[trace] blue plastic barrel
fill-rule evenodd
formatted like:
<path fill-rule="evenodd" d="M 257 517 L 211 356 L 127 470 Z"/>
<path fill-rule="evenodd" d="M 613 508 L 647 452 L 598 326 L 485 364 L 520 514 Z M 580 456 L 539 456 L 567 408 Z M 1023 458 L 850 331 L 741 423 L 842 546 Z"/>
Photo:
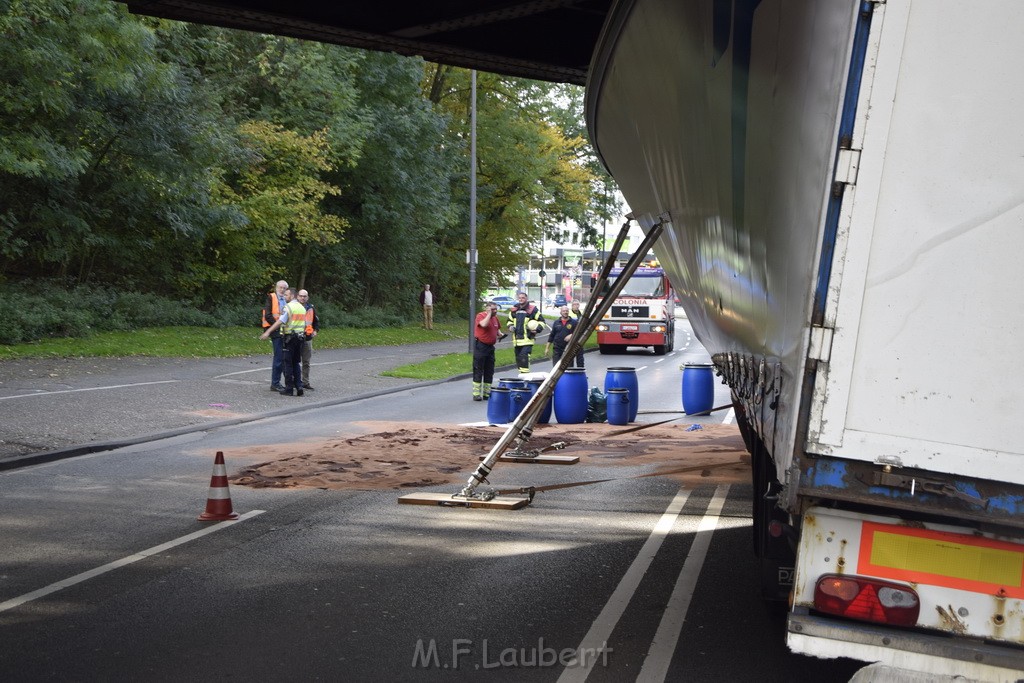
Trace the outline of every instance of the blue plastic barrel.
<path fill-rule="evenodd" d="M 639 405 L 638 382 L 636 371 L 634 367 L 610 367 L 607 371 L 604 386 L 604 390 L 607 395 L 612 388 L 625 388 L 629 390 L 629 403 L 630 407 L 629 422 L 635 422 Z"/>
<path fill-rule="evenodd" d="M 529 400 L 531 395 L 531 390 L 528 388 L 512 388 L 509 393 L 508 422 L 513 422 L 519 415 Z"/>
<path fill-rule="evenodd" d="M 492 387 L 487 406 L 487 419 L 490 424 L 505 424 L 508 419 L 510 396 L 510 389 L 503 387 Z"/>
<path fill-rule="evenodd" d="M 500 378 L 497 386 L 509 389 L 520 388 L 527 388 L 526 380 L 515 378 Z"/>
<path fill-rule="evenodd" d="M 549 423 L 552 410 L 552 400 L 549 396 L 536 421 L 539 424 L 547 424 Z M 531 391 L 531 397 L 536 394 L 543 381 L 539 379 L 527 380 L 527 384 Z"/>
<path fill-rule="evenodd" d="M 584 368 L 570 368 L 559 378 L 555 388 L 553 401 L 555 417 L 560 424 L 577 424 L 585 422 L 588 408 L 588 398 L 587 394 L 588 382 Z"/>
<path fill-rule="evenodd" d="M 709 412 L 713 407 L 714 394 L 713 377 L 713 364 L 685 364 L 682 378 L 682 400 L 684 412 L 689 415 Z"/>
<path fill-rule="evenodd" d="M 606 401 L 607 417 L 608 423 L 614 425 L 628 425 L 631 409 L 630 393 L 629 389 L 622 387 L 608 389 Z"/>

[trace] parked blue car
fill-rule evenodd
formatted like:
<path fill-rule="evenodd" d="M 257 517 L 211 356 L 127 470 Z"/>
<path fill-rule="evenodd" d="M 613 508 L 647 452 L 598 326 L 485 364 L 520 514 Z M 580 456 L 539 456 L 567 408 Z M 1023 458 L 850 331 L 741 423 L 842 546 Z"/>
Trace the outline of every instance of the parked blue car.
<path fill-rule="evenodd" d="M 495 304 L 498 308 L 498 310 L 505 310 L 509 309 L 517 303 L 517 299 L 509 296 L 497 296 L 490 299 L 490 302 Z"/>

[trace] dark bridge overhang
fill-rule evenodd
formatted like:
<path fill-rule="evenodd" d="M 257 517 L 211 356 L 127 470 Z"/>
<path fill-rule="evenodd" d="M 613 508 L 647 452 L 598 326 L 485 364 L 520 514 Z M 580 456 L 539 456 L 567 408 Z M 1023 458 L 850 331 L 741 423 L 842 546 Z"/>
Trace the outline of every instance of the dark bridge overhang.
<path fill-rule="evenodd" d="M 423 56 L 427 60 L 504 74 L 550 81 L 584 84 L 591 56 L 612 0 L 540 0 L 516 2 L 512 0 L 383 0 L 328 2 L 321 0 L 219 0 L 210 3 L 197 0 L 116 0 L 127 4 L 132 13 L 286 36 L 360 48 Z"/>

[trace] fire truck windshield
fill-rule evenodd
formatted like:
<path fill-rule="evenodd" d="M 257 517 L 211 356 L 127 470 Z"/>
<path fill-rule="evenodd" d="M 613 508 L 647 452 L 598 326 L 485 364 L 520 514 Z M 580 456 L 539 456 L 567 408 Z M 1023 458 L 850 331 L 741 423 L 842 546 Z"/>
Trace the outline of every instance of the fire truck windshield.
<path fill-rule="evenodd" d="M 660 276 L 639 276 L 635 275 L 626 283 L 619 296 L 623 297 L 654 298 L 663 298 L 666 296 L 664 284 L 664 278 Z M 617 279 L 616 277 L 610 277 L 608 282 L 601 296 L 607 295 L 613 285 Z"/>

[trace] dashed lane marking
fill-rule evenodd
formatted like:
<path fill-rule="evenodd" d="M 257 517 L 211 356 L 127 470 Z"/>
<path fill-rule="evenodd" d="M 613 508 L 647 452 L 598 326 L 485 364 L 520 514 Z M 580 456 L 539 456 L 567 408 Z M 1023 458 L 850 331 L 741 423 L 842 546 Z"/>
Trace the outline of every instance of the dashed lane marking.
<path fill-rule="evenodd" d="M 178 382 L 180 380 L 165 380 L 161 381 L 157 381 L 117 385 L 76 389 L 51 391 L 39 390 L 34 393 L 0 397 L 0 400 L 5 400 L 20 399 L 41 396 L 49 396 L 58 394 L 62 394 L 116 389 Z"/>
<path fill-rule="evenodd" d="M 311 367 L 316 367 L 337 364 L 341 364 L 357 362 L 363 362 L 371 360 L 379 360 L 391 358 L 402 357 L 396 354 L 382 356 L 321 362 L 311 363 Z M 267 372 L 269 369 L 269 365 L 261 367 L 239 371 L 222 374 L 211 378 L 214 380 L 219 380 L 239 375 L 257 372 Z"/>

